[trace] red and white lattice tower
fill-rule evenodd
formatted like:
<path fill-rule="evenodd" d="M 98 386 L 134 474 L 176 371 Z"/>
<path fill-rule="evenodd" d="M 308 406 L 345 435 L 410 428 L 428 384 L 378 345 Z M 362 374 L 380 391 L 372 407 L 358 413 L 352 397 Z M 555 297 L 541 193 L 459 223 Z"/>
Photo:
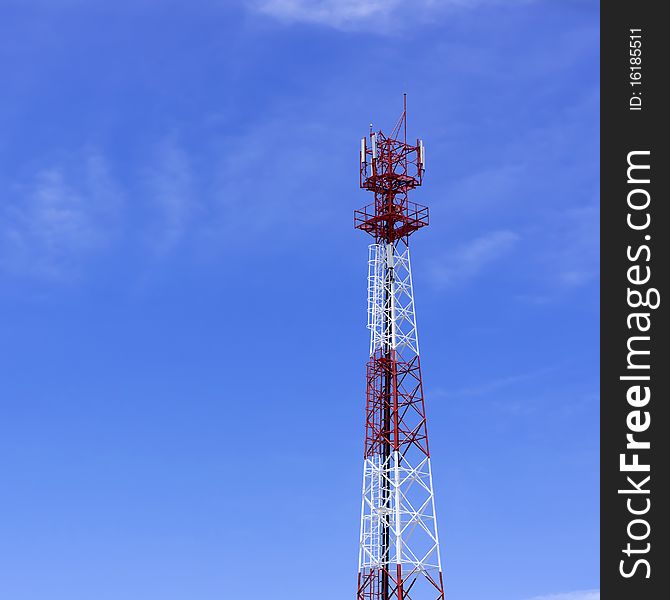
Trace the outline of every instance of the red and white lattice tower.
<path fill-rule="evenodd" d="M 355 227 L 368 233 L 376 240 L 369 248 L 368 275 L 368 327 L 370 331 L 370 356 L 367 368 L 366 423 L 357 600 L 443 600 L 444 596 L 430 458 L 414 305 L 409 246 L 409 235 L 428 224 L 428 208 L 409 201 L 407 193 L 422 184 L 426 153 L 421 139 L 408 145 L 406 131 L 406 105 L 404 101 L 403 113 L 390 135 L 373 131 L 361 141 L 360 162 L 360 186 L 374 193 L 374 202 L 354 214 Z"/>

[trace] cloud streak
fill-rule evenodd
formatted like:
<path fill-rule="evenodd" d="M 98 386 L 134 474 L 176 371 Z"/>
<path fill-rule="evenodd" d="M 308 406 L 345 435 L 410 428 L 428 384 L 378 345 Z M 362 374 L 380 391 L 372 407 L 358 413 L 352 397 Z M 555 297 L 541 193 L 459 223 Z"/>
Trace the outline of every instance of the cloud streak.
<path fill-rule="evenodd" d="M 596 589 L 584 590 L 536 596 L 528 600 L 600 600 L 600 590 Z"/>
<path fill-rule="evenodd" d="M 431 393 L 436 396 L 451 399 L 458 399 L 484 396 L 494 392 L 514 386 L 517 384 L 529 382 L 556 371 L 559 366 L 553 365 L 523 373 L 500 377 L 480 384 L 451 391 L 442 389 L 436 389 Z"/>
<path fill-rule="evenodd" d="M 153 218 L 147 229 L 147 243 L 157 255 L 164 255 L 177 246 L 187 233 L 199 207 L 194 187 L 194 177 L 191 162 L 187 154 L 173 137 L 166 137 L 158 144 L 153 160 L 145 169 L 144 183 Z"/>
<path fill-rule="evenodd" d="M 599 266 L 599 249 L 598 245 L 599 217 L 599 209 L 596 203 L 570 209 L 566 211 L 559 237 L 562 242 L 554 254 L 549 256 L 550 262 L 555 262 L 557 282 L 562 287 L 571 288 L 583 285 L 597 278 Z"/>
<path fill-rule="evenodd" d="M 430 277 L 434 285 L 439 288 L 444 288 L 463 284 L 472 279 L 489 264 L 499 259 L 513 248 L 520 238 L 515 232 L 508 230 L 498 230 L 476 238 L 462 245 L 451 252 L 444 254 L 440 260 L 433 262 L 429 270 Z"/>
<path fill-rule="evenodd" d="M 96 153 L 89 152 L 67 164 L 56 164 L 41 169 L 30 179 L 10 187 L 6 192 L 8 200 L 0 213 L 0 270 L 14 274 L 34 276 L 50 279 L 64 279 L 75 275 L 89 255 L 99 251 L 109 243 L 115 232 L 114 225 L 121 206 L 121 198 L 110 176 L 105 160 Z M 74 167 L 75 162 L 83 167 Z"/>
<path fill-rule="evenodd" d="M 354 29 L 364 24 L 374 23 L 376 32 L 386 32 L 396 28 L 410 17 L 428 19 L 441 12 L 457 9 L 473 8 L 483 4 L 491 4 L 500 3 L 500 0 L 417 0 L 411 4 L 399 0 L 259 0 L 251 4 L 252 10 L 287 24 L 300 23 L 324 26 L 343 30 Z M 525 4 L 534 0 L 512 0 L 512 4 Z"/>

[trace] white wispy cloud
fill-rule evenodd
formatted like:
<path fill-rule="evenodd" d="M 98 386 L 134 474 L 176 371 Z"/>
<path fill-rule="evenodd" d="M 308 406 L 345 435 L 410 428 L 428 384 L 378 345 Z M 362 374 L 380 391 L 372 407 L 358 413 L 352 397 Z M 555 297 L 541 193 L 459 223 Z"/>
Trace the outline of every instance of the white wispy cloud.
<path fill-rule="evenodd" d="M 210 182 L 207 192 L 208 202 L 208 217 L 199 232 L 206 242 L 215 243 L 216 239 L 238 238 L 243 230 L 248 237 L 272 230 L 280 236 L 316 224 L 322 224 L 338 208 L 329 200 L 342 183 L 341 173 L 350 173 L 347 161 L 350 157 L 349 140 L 344 132 L 330 130 L 327 124 L 328 118 L 329 102 L 324 100 L 318 107 L 304 106 L 302 102 L 277 107 L 240 132 L 220 138 L 217 145 L 221 149 L 213 160 L 213 172 L 208 175 Z M 331 166 L 327 169 L 323 169 L 324 159 L 323 139 L 326 134 L 337 141 L 338 151 L 327 157 Z"/>
<path fill-rule="evenodd" d="M 384 17 L 396 10 L 401 3 L 397 0 L 263 0 L 253 6 L 260 12 L 286 22 L 302 22 L 329 25 L 336 27 L 341 27 L 372 18 Z"/>
<path fill-rule="evenodd" d="M 429 275 L 434 285 L 441 288 L 448 287 L 463 283 L 474 278 L 484 267 L 500 258 L 514 247 L 521 237 L 511 230 L 497 230 L 476 238 L 458 247 L 454 250 L 445 254 L 439 259 L 433 262 L 429 268 Z"/>
<path fill-rule="evenodd" d="M 590 590 L 583 590 L 552 594 L 542 595 L 531 598 L 528 600 L 600 600 L 600 590 L 596 589 Z"/>
<path fill-rule="evenodd" d="M 326 26 L 338 29 L 350 29 L 374 21 L 376 32 L 397 28 L 409 16 L 422 19 L 429 19 L 436 14 L 452 9 L 472 8 L 484 4 L 519 4 L 532 2 L 534 0 L 419 0 L 409 3 L 398 0 L 259 0 L 249 5 L 257 12 L 274 18 L 284 23 L 306 23 Z"/>
<path fill-rule="evenodd" d="M 194 177 L 191 159 L 173 136 L 164 137 L 157 145 L 154 155 L 144 170 L 144 187 L 150 207 L 150 221 L 147 225 L 146 238 L 149 246 L 158 255 L 166 254 L 184 238 L 193 222 L 201 204 L 194 189 Z"/>
<path fill-rule="evenodd" d="M 533 304 L 543 304 L 560 298 L 571 291 L 597 282 L 599 274 L 600 253 L 599 248 L 599 206 L 595 200 L 560 211 L 554 210 L 544 213 L 539 227 L 534 224 L 528 240 L 537 251 L 529 261 L 534 274 L 533 278 L 540 286 L 517 296 L 519 300 Z"/>
<path fill-rule="evenodd" d="M 56 279 L 68 278 L 76 274 L 88 257 L 104 248 L 115 234 L 115 224 L 122 205 L 121 196 L 109 173 L 106 161 L 97 153 L 88 151 L 61 163 L 44 167 L 25 180 L 8 187 L 5 191 L 6 200 L 0 212 L 0 270 L 14 274 Z"/>
<path fill-rule="evenodd" d="M 554 263 L 557 281 L 559 285 L 570 288 L 582 285 L 597 278 L 599 266 L 599 208 L 596 202 L 570 209 L 563 216 L 562 227 L 557 234 L 561 242 L 554 253 L 549 256 L 549 261 Z"/>
<path fill-rule="evenodd" d="M 535 380 L 556 371 L 558 367 L 557 365 L 553 365 L 526 372 L 500 377 L 471 386 L 452 390 L 439 389 L 431 390 L 431 395 L 451 399 L 458 399 L 475 397 L 487 395 L 513 386 Z"/>

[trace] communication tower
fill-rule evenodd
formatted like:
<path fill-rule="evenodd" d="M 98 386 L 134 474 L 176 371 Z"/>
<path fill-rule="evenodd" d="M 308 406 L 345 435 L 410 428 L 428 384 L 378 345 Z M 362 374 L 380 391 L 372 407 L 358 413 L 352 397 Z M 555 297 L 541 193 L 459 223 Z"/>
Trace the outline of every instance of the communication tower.
<path fill-rule="evenodd" d="M 408 240 L 414 232 L 428 225 L 428 208 L 408 200 L 409 192 L 422 185 L 425 168 L 425 149 L 422 141 L 407 143 L 406 96 L 401 116 L 389 135 L 371 130 L 360 142 L 360 187 L 374 194 L 374 203 L 354 212 L 354 226 L 374 237 L 368 255 L 368 324 L 370 343 L 367 379 L 364 458 L 357 600 L 444 600 L 444 593 L 420 361 Z"/>

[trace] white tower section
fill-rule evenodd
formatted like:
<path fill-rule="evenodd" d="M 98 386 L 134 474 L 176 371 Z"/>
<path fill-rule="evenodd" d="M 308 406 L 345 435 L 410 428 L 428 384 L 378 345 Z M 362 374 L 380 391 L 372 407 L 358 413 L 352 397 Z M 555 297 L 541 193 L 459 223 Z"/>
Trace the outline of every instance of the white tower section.
<path fill-rule="evenodd" d="M 395 433 L 389 435 L 405 437 L 408 441 L 395 443 L 385 457 L 382 451 L 367 452 L 364 464 L 360 536 L 359 573 L 375 570 L 387 571 L 392 579 L 401 580 L 405 586 L 418 574 L 410 593 L 406 588 L 402 598 L 422 598 L 420 591 L 425 585 L 433 591 L 440 584 L 441 567 L 430 458 L 427 449 L 412 441 L 426 428 L 419 360 L 419 349 L 416 323 L 409 247 L 403 239 L 391 243 L 370 245 L 368 265 L 368 327 L 370 331 L 370 357 L 373 362 L 380 356 L 392 356 L 391 396 L 395 399 Z M 368 379 L 368 389 L 375 386 Z"/>

